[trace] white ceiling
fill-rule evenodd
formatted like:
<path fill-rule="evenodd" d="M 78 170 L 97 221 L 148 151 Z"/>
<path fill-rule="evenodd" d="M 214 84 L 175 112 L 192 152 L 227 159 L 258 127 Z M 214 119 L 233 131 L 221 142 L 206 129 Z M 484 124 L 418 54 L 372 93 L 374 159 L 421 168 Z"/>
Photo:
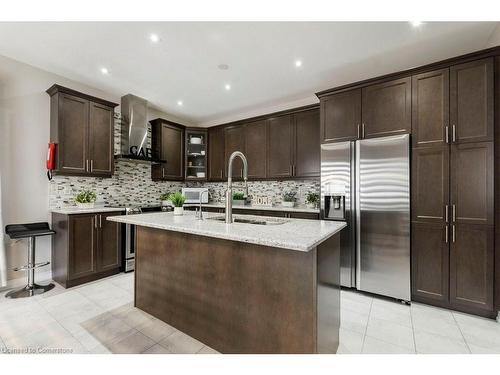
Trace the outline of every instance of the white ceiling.
<path fill-rule="evenodd" d="M 0 23 L 0 54 L 118 95 L 130 93 L 146 98 L 154 107 L 193 124 L 210 125 L 297 105 L 315 102 L 314 92 L 351 82 L 416 66 L 484 48 L 497 23 L 456 22 L 425 23 L 416 29 L 407 22 L 310 22 L 283 23 L 173 22 L 89 22 L 85 23 Z M 162 40 L 155 45 L 149 41 L 149 33 L 157 33 Z M 100 73 L 100 67 L 107 67 L 111 73 L 106 77 Z M 230 69 L 223 71 L 218 69 L 218 64 L 228 64 Z M 294 63 L 297 58 L 303 61 L 302 67 L 296 68 Z M 229 82 L 232 88 L 227 92 L 223 86 Z M 178 99 L 184 101 L 182 108 L 177 105 Z"/>

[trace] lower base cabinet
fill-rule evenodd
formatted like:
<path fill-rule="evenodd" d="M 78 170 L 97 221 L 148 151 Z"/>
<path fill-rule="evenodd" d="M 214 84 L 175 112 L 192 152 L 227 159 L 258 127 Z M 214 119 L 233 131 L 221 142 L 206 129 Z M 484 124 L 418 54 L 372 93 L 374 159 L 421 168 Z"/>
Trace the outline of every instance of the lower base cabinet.
<path fill-rule="evenodd" d="M 496 316 L 494 308 L 494 226 L 456 223 L 448 225 L 439 223 L 412 222 L 412 300 L 441 307 L 492 318 Z"/>
<path fill-rule="evenodd" d="M 69 214 L 52 213 L 52 227 L 56 232 L 52 242 L 52 278 L 66 288 L 78 285 L 112 275 L 120 272 L 121 262 L 121 224 L 108 221 L 106 217 L 120 215 L 122 212 L 105 212 L 107 213 Z"/>

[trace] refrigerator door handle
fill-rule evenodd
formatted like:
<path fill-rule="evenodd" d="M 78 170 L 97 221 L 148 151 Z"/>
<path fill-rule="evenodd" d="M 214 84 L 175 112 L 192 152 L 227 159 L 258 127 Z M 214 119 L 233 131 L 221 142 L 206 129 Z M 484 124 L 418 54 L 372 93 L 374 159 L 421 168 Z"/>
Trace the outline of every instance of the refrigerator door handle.
<path fill-rule="evenodd" d="M 360 209 L 360 185 L 359 181 L 360 153 L 360 141 L 355 142 L 355 149 L 354 153 L 355 161 L 354 165 L 355 171 L 355 187 L 354 192 L 355 192 L 353 200 L 354 200 L 355 214 L 355 238 L 356 270 L 355 274 L 356 286 L 357 290 L 361 289 L 361 256 L 360 217 L 361 212 Z"/>

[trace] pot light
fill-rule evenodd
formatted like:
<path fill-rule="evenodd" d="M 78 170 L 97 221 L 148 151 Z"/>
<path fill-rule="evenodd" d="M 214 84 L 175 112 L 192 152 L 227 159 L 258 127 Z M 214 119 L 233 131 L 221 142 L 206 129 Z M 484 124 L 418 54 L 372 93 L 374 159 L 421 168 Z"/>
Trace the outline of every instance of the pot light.
<path fill-rule="evenodd" d="M 301 67 L 302 65 L 302 61 L 300 60 L 296 60 L 295 62 L 295 66 L 297 67 Z"/>
<path fill-rule="evenodd" d="M 231 90 L 231 85 L 229 84 L 225 84 L 225 86 L 224 86 L 227 91 Z"/>
<path fill-rule="evenodd" d="M 156 34 L 152 33 L 154 34 L 150 34 L 149 38 L 151 42 L 156 43 L 158 43 L 160 41 L 160 37 Z"/>
<path fill-rule="evenodd" d="M 219 70 L 227 70 L 229 69 L 229 65 L 227 64 L 219 64 L 218 67 Z"/>
<path fill-rule="evenodd" d="M 105 67 L 102 67 L 100 70 L 103 75 L 107 75 L 109 74 L 109 70 Z"/>
<path fill-rule="evenodd" d="M 180 100 L 178 101 L 177 102 L 178 107 L 179 106 L 183 106 L 183 102 Z"/>
<path fill-rule="evenodd" d="M 422 25 L 422 21 L 412 21 L 410 22 L 413 27 L 418 27 Z"/>

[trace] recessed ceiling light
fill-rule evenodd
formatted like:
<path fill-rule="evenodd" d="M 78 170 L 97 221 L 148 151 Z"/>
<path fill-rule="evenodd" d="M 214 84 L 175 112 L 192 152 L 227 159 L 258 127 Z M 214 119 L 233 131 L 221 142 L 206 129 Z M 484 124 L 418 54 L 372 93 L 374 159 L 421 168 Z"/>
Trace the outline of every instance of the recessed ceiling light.
<path fill-rule="evenodd" d="M 178 107 L 179 106 L 183 106 L 183 102 L 180 100 L 178 101 L 177 102 Z"/>
<path fill-rule="evenodd" d="M 218 67 L 218 69 L 223 70 L 227 70 L 229 69 L 229 65 L 225 64 L 219 64 Z"/>
<path fill-rule="evenodd" d="M 109 74 L 109 70 L 105 67 L 102 67 L 100 70 L 103 75 L 107 75 Z"/>
<path fill-rule="evenodd" d="M 152 33 L 154 34 L 150 34 L 150 41 L 154 43 L 158 43 L 160 41 L 160 37 L 156 34 Z"/>
<path fill-rule="evenodd" d="M 229 84 L 225 84 L 225 86 L 224 86 L 227 91 L 229 91 L 231 89 L 231 85 Z"/>
<path fill-rule="evenodd" d="M 422 22 L 423 21 L 412 21 L 410 22 L 413 27 L 417 27 L 421 26 Z"/>
<path fill-rule="evenodd" d="M 302 61 L 300 60 L 296 60 L 295 62 L 295 66 L 297 67 L 301 67 L 302 65 Z"/>

